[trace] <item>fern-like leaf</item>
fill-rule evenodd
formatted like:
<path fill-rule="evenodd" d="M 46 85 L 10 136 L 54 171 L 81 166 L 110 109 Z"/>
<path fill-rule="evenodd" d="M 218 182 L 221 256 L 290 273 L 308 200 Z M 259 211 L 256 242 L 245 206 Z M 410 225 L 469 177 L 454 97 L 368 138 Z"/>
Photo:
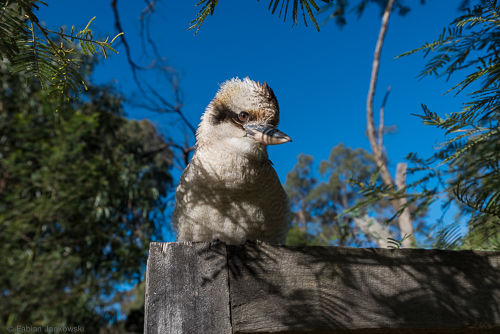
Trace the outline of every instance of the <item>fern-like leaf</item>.
<path fill-rule="evenodd" d="M 202 6 L 201 8 L 194 19 L 190 22 L 190 26 L 187 30 L 196 29 L 195 33 L 196 35 L 199 31 L 204 22 L 208 15 L 213 15 L 215 8 L 217 4 L 218 0 L 201 0 L 195 5 L 198 6 Z"/>
<path fill-rule="evenodd" d="M 56 93 L 67 98 L 76 97 L 82 88 L 86 90 L 86 86 L 80 74 L 79 68 L 81 61 L 78 57 L 75 48 L 79 45 L 84 54 L 93 56 L 100 52 L 106 56 L 106 50 L 116 52 L 111 45 L 119 34 L 109 42 L 107 37 L 104 41 L 95 40 L 90 26 L 95 17 L 90 20 L 84 29 L 75 33 L 75 27 L 68 35 L 61 27 L 58 32 L 51 30 L 40 24 L 34 10 L 38 9 L 38 4 L 47 5 L 43 2 L 35 0 L 19 0 L 11 3 L 5 0 L 0 0 L 0 57 L 6 58 L 11 64 L 10 69 L 19 72 L 26 72 L 29 77 L 38 79 L 43 89 L 47 89 L 51 93 Z"/>

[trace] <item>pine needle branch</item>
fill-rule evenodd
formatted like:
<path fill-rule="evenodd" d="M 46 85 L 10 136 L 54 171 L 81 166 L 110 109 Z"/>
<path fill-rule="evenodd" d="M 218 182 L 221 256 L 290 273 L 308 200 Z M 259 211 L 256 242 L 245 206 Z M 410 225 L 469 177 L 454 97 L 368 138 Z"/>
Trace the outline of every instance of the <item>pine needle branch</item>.
<path fill-rule="evenodd" d="M 66 96 L 67 99 L 76 98 L 78 92 L 86 87 L 79 70 L 81 61 L 76 52 L 74 42 L 78 42 L 85 55 L 94 56 L 101 52 L 107 58 L 107 51 L 117 52 L 111 45 L 119 34 L 109 42 L 109 36 L 104 40 L 95 40 L 90 26 L 95 17 L 91 19 L 83 30 L 75 33 L 75 27 L 71 28 L 71 33 L 65 33 L 61 27 L 58 32 L 47 28 L 42 25 L 34 12 L 38 7 L 37 3 L 48 5 L 42 1 L 30 0 L 21 0 L 12 3 L 3 2 L 0 18 L 0 56 L 4 56 L 10 61 L 12 70 L 20 72 L 22 71 L 33 74 L 31 76 L 38 79 L 43 89 L 61 96 Z"/>
<path fill-rule="evenodd" d="M 306 13 L 318 32 L 320 29 L 316 18 L 316 14 L 319 13 L 320 8 L 314 0 L 292 0 L 292 18 L 293 24 L 297 24 L 298 18 L 298 9 L 300 4 L 301 10 L 305 25 L 307 26 Z M 215 8 L 218 3 L 218 0 L 200 0 L 195 6 L 202 6 L 195 17 L 190 23 L 188 30 L 195 29 L 195 34 L 197 34 L 208 16 L 214 14 Z M 268 7 L 268 10 L 274 15 L 277 11 L 278 6 L 281 4 L 278 16 L 281 17 L 282 13 L 284 13 L 283 20 L 286 21 L 290 0 L 270 0 Z M 332 2 L 332 0 L 320 0 L 323 2 L 328 3 Z"/>

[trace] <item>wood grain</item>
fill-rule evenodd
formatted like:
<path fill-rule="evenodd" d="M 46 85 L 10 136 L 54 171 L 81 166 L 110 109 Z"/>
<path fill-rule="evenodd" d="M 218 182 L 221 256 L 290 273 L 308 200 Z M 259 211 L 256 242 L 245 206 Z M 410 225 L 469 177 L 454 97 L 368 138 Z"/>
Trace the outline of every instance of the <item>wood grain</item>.
<path fill-rule="evenodd" d="M 153 334 L 160 333 L 165 334 L 194 333 L 221 334 L 232 333 L 230 325 L 230 319 L 228 279 L 226 264 L 226 249 L 224 244 L 220 243 L 151 243 L 146 275 L 145 318 L 145 324 L 144 333 Z"/>
<path fill-rule="evenodd" d="M 216 242 L 185 244 L 152 244 L 147 270 L 145 333 L 403 333 L 500 333 L 500 252 L 448 251 L 412 249 L 371 249 L 328 247 L 294 247 L 276 246 L 265 243 L 247 243 L 238 247 Z"/>

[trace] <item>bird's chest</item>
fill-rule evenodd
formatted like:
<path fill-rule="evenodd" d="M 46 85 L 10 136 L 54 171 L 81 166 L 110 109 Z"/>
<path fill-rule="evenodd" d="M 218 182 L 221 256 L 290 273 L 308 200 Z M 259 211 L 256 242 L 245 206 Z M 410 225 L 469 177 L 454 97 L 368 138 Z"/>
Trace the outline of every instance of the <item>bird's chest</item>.
<path fill-rule="evenodd" d="M 193 161 L 192 175 L 198 184 L 222 191 L 244 192 L 248 196 L 255 191 L 265 183 L 271 181 L 274 175 L 272 168 L 266 158 L 261 160 L 244 157 L 236 155 L 232 156 L 221 154 L 212 157 L 208 156 L 202 157 L 204 159 L 197 159 Z"/>
<path fill-rule="evenodd" d="M 230 158 L 208 159 L 204 160 L 198 158 L 193 159 L 182 178 L 180 187 L 178 189 L 178 199 L 182 198 L 185 205 L 192 209 L 203 211 L 202 215 L 206 216 L 219 213 L 232 217 L 251 217 L 259 221 L 264 221 L 264 216 L 274 215 L 274 211 L 286 201 L 286 196 L 277 176 L 269 162 L 248 161 L 248 159 Z"/>
<path fill-rule="evenodd" d="M 216 238 L 232 242 L 239 242 L 249 239 L 275 240 L 286 227 L 286 214 L 287 206 L 286 195 L 273 168 L 267 160 L 259 162 L 245 159 L 218 157 L 205 160 L 196 155 L 182 176 L 176 195 L 176 214 L 178 226 L 189 226 L 197 231 L 196 233 L 205 235 L 212 239 Z M 184 221 L 188 225 L 182 225 Z"/>

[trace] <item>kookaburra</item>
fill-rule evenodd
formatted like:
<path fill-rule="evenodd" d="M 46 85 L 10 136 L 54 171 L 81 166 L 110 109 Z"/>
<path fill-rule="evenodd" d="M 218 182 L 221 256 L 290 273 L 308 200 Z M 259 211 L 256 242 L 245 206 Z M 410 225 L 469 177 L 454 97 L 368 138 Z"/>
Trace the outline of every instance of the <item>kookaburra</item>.
<path fill-rule="evenodd" d="M 214 99 L 210 102 L 203 115 L 197 131 L 195 151 L 189 164 L 184 171 L 176 192 L 176 201 L 173 217 L 173 225 L 177 232 L 179 241 L 210 241 L 218 239 L 231 244 L 239 244 L 249 240 L 258 240 L 283 244 L 289 223 L 289 207 L 286 194 L 268 156 L 266 145 L 286 143 L 292 139 L 276 128 L 279 121 L 279 107 L 274 92 L 267 84 L 261 84 L 246 78 L 242 80 L 234 78 L 222 84 Z"/>

